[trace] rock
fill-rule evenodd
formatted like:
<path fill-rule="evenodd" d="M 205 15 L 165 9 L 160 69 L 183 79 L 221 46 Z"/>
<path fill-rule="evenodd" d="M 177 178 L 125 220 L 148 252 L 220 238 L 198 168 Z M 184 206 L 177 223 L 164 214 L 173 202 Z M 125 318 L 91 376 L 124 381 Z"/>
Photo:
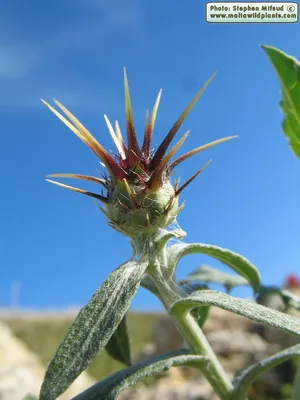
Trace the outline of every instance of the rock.
<path fill-rule="evenodd" d="M 155 344 L 155 352 L 151 355 L 154 356 L 159 355 L 165 353 L 176 350 L 183 347 L 183 341 L 182 337 L 178 331 L 172 320 L 169 316 L 163 316 L 158 322 L 155 326 L 153 332 L 153 341 Z"/>
<path fill-rule="evenodd" d="M 213 349 L 217 354 L 227 357 L 233 354 L 239 353 L 240 354 L 247 355 L 249 354 L 253 356 L 258 359 L 265 357 L 279 350 L 280 347 L 277 344 L 273 345 L 268 343 L 257 334 L 244 331 L 231 331 L 223 330 L 221 331 L 213 331 L 207 334 L 207 338 Z"/>
<path fill-rule="evenodd" d="M 156 353 L 156 344 L 152 342 L 148 343 L 146 343 L 142 349 L 141 353 L 140 353 L 136 362 L 141 362 L 150 358 Z"/>
<path fill-rule="evenodd" d="M 209 312 L 209 316 L 204 326 L 204 331 L 207 335 L 210 332 L 215 332 L 220 330 L 233 331 L 245 331 L 253 323 L 244 317 L 235 314 L 215 307 L 211 307 Z"/>
<path fill-rule="evenodd" d="M 218 354 L 218 358 L 225 371 L 234 375 L 236 371 L 243 369 L 249 365 L 249 355 L 241 354 L 235 353 L 237 354 L 232 354 L 226 357 L 219 355 Z"/>
<path fill-rule="evenodd" d="M 299 343 L 299 340 L 297 336 L 293 336 L 280 330 L 266 326 L 261 325 L 257 324 L 253 324 L 249 327 L 249 331 L 257 333 L 265 340 L 269 343 L 273 343 L 278 344 L 283 348 L 289 347 Z M 284 312 L 284 304 L 280 296 L 274 294 L 269 296 L 265 299 L 264 306 Z M 291 308 L 285 312 L 296 317 L 300 317 L 300 311 Z M 294 289 L 292 287 L 289 291 L 299 296 L 299 288 Z"/>
<path fill-rule="evenodd" d="M 21 400 L 28 394 L 38 396 L 45 372 L 45 368 L 38 356 L 33 353 L 19 340 L 15 338 L 7 325 L 0 321 L 0 358 L 1 362 L 0 367 L 0 400 Z M 68 400 L 97 382 L 86 373 L 82 373 L 66 392 L 57 399 L 62 400 Z"/>

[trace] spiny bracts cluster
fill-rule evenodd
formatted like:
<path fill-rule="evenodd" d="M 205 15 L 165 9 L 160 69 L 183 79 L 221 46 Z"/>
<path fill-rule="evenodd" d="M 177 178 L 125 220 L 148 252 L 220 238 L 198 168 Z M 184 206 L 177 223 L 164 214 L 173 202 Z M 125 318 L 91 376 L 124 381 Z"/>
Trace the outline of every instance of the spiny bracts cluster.
<path fill-rule="evenodd" d="M 196 95 L 174 124 L 156 151 L 151 150 L 151 140 L 162 91 L 159 92 L 150 116 L 146 112 L 146 119 L 143 143 L 141 147 L 139 146 L 134 126 L 126 70 L 124 69 L 125 103 L 126 116 L 127 146 L 124 142 L 118 122 L 115 122 L 115 129 L 111 124 L 106 115 L 104 117 L 109 131 L 117 150 L 117 154 L 111 156 L 82 124 L 59 102 L 54 99 L 55 103 L 65 115 L 65 117 L 50 105 L 42 100 L 56 116 L 68 126 L 99 158 L 109 173 L 103 174 L 101 178 L 77 174 L 53 174 L 48 177 L 67 178 L 74 178 L 94 182 L 102 186 L 106 191 L 106 195 L 94 193 L 47 179 L 50 182 L 60 186 L 92 197 L 100 201 L 103 207 L 99 206 L 108 219 L 109 226 L 128 236 L 133 237 L 137 234 L 153 233 L 158 229 L 166 227 L 172 223 L 182 208 L 178 203 L 178 196 L 182 191 L 208 164 L 200 169 L 179 188 L 179 181 L 173 186 L 170 180 L 170 173 L 178 164 L 195 154 L 210 147 L 231 139 L 236 136 L 226 137 L 196 148 L 180 156 L 171 162 L 169 162 L 188 136 L 189 131 L 167 152 L 169 145 L 186 117 L 214 76 L 209 79 Z"/>

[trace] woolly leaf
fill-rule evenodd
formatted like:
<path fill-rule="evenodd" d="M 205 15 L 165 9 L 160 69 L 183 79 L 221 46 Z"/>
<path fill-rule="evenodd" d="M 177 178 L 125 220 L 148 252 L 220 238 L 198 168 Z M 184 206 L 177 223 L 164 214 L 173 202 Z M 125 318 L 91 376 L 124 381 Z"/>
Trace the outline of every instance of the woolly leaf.
<path fill-rule="evenodd" d="M 169 257 L 169 268 L 175 271 L 177 265 L 181 258 L 186 255 L 191 254 L 204 254 L 212 257 L 219 260 L 226 265 L 245 278 L 250 284 L 253 288 L 256 293 L 260 286 L 260 276 L 258 270 L 245 258 L 240 255 L 229 250 L 225 249 L 215 246 L 199 243 L 185 244 L 187 243 L 180 243 L 169 247 L 168 249 Z"/>
<path fill-rule="evenodd" d="M 234 399 L 239 400 L 244 400 L 247 396 L 248 392 L 253 381 L 255 381 L 259 376 L 263 374 L 268 370 L 272 368 L 293 358 L 300 357 L 300 345 L 298 344 L 281 351 L 274 355 L 258 362 L 251 366 L 243 370 L 239 371 L 234 380 Z"/>
<path fill-rule="evenodd" d="M 229 291 L 234 287 L 239 286 L 248 286 L 248 281 L 244 278 L 240 276 L 235 276 L 221 271 L 215 268 L 203 265 L 197 268 L 183 279 L 182 282 L 186 283 L 191 282 L 215 283 L 218 283 L 222 285 Z"/>
<path fill-rule="evenodd" d="M 180 350 L 175 352 L 169 353 L 153 359 L 135 365 L 126 369 L 117 372 L 111 376 L 93 386 L 77 396 L 73 400 L 115 400 L 121 392 L 130 386 L 135 385 L 137 382 L 146 377 L 155 375 L 168 370 L 172 367 L 181 365 L 194 366 L 203 366 L 210 361 L 202 356 L 192 355 L 186 350 Z"/>
<path fill-rule="evenodd" d="M 300 318 L 295 317 L 261 305 L 251 301 L 234 297 L 224 293 L 210 290 L 201 290 L 203 291 L 193 293 L 190 296 L 177 301 L 172 305 L 171 309 L 172 313 L 178 316 L 187 314 L 191 310 L 198 307 L 205 306 L 215 306 L 245 317 L 255 322 L 264 324 L 287 332 L 291 334 L 300 336 Z"/>
<path fill-rule="evenodd" d="M 67 389 L 70 385 L 87 367 L 100 351 L 105 347 L 123 318 L 130 305 L 131 301 L 139 286 L 142 277 L 148 265 L 147 263 L 143 262 L 128 261 L 112 272 L 106 279 L 102 285 L 96 292 L 86 306 L 82 308 L 59 347 L 53 359 L 48 366 L 40 394 L 40 400 L 54 400 Z"/>
<path fill-rule="evenodd" d="M 132 365 L 130 351 L 130 344 L 129 337 L 127 329 L 126 314 L 111 337 L 105 348 L 107 352 L 110 356 L 116 360 L 125 364 L 128 366 Z"/>

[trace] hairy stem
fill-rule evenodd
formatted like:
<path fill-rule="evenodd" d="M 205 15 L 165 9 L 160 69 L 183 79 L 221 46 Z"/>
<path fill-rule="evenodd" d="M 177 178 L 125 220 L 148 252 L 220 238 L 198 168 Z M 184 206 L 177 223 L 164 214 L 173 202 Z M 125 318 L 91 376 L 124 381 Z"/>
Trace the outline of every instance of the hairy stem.
<path fill-rule="evenodd" d="M 202 372 L 210 383 L 216 392 L 222 400 L 233 400 L 232 396 L 233 388 L 231 382 L 207 340 L 203 332 L 194 317 L 189 313 L 182 318 L 177 318 L 173 316 L 180 332 L 196 354 L 202 355 L 208 359 L 209 361 L 205 368 L 202 368 Z"/>
<path fill-rule="evenodd" d="M 194 352 L 207 358 L 208 362 L 205 367 L 200 368 L 202 372 L 213 388 L 222 400 L 233 400 L 233 386 L 231 382 L 215 354 L 194 317 L 189 313 L 182 317 L 171 314 L 171 305 L 177 300 L 183 297 L 184 295 L 174 282 L 169 278 L 169 274 L 164 274 L 165 266 L 158 262 L 150 269 L 151 277 L 154 281 L 160 293 L 160 296 L 166 309 L 171 316 L 182 336 Z"/>

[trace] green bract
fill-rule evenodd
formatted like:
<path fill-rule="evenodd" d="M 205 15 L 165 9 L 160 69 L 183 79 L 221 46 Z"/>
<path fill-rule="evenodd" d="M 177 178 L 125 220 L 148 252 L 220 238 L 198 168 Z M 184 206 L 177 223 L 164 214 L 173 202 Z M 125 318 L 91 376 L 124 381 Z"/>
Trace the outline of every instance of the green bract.
<path fill-rule="evenodd" d="M 133 238 L 136 234 L 151 233 L 155 232 L 159 229 L 169 226 L 175 219 L 180 209 L 178 205 L 178 198 L 173 187 L 167 179 L 157 190 L 153 191 L 147 192 L 140 181 L 136 181 L 127 186 L 122 182 L 118 182 L 115 186 L 111 186 L 108 191 L 109 202 L 104 207 L 106 214 L 110 221 L 110 225 L 122 233 Z"/>

